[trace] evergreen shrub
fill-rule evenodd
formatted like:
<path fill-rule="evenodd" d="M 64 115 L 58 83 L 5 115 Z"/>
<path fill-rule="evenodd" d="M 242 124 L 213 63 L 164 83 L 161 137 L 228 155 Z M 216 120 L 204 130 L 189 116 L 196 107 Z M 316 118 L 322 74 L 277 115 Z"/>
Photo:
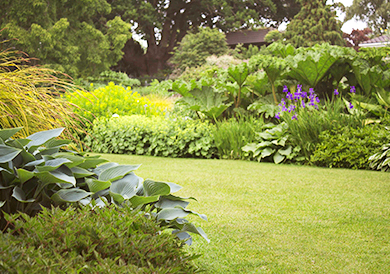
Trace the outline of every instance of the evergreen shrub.
<path fill-rule="evenodd" d="M 213 133 L 214 125 L 198 120 L 193 120 L 185 118 L 168 119 L 164 117 L 148 117 L 141 115 L 113 117 L 109 119 L 102 118 L 95 120 L 91 136 L 87 136 L 85 142 L 94 152 L 101 153 L 131 154 L 173 157 L 200 158 L 214 158 L 217 154 L 217 149 L 214 142 Z"/>

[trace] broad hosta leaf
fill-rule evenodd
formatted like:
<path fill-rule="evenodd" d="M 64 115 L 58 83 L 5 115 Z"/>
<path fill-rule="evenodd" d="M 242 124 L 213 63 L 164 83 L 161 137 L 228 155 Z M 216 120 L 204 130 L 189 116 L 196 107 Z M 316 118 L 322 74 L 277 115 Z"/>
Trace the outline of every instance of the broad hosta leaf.
<path fill-rule="evenodd" d="M 164 209 L 167 208 L 174 208 L 178 206 L 179 207 L 185 208 L 188 206 L 189 202 L 181 200 L 172 200 L 167 197 L 169 196 L 162 196 L 164 197 L 160 197 L 159 201 L 154 205 L 158 208 Z"/>
<path fill-rule="evenodd" d="M 261 153 L 261 158 L 264 158 L 269 156 L 272 155 L 273 152 L 274 154 L 275 150 L 276 149 L 266 148 L 262 150 Z"/>
<path fill-rule="evenodd" d="M 61 167 L 56 170 L 52 171 L 49 171 L 39 172 L 35 175 L 42 181 L 43 185 L 44 185 L 56 183 L 68 183 L 73 185 L 74 186 L 76 185 L 76 181 L 70 169 L 64 166 Z"/>
<path fill-rule="evenodd" d="M 168 184 L 170 188 L 170 193 L 173 193 L 178 191 L 183 188 L 181 186 L 174 183 L 168 182 L 165 183 Z"/>
<path fill-rule="evenodd" d="M 181 240 L 186 240 L 185 243 L 190 246 L 191 244 L 192 246 L 192 238 L 190 234 L 186 232 L 182 231 L 178 231 L 178 229 L 176 233 L 175 230 L 173 233 Z"/>
<path fill-rule="evenodd" d="M 197 227 L 191 223 L 186 223 L 182 229 L 182 231 L 183 231 L 189 232 L 197 234 L 201 236 L 208 242 L 210 242 L 210 241 L 207 236 L 205 232 L 204 232 L 202 228 L 198 227 Z"/>
<path fill-rule="evenodd" d="M 167 183 L 163 182 L 158 182 L 148 179 L 144 181 L 143 186 L 145 196 L 167 195 L 170 194 L 171 189 L 170 187 Z"/>
<path fill-rule="evenodd" d="M 22 127 L 18 127 L 18 128 L 1 129 L 0 132 L 0 140 L 1 138 L 4 142 L 18 132 L 22 129 Z"/>
<path fill-rule="evenodd" d="M 36 200 L 34 199 L 28 199 L 27 201 L 25 193 L 20 187 L 15 187 L 13 190 L 13 192 L 12 197 L 13 197 L 20 202 L 24 203 L 28 203 L 33 202 Z"/>
<path fill-rule="evenodd" d="M 111 181 L 111 182 L 121 178 L 127 174 L 139 168 L 141 166 L 139 165 L 119 165 L 107 169 L 102 172 L 99 176 L 99 180 L 104 181 Z"/>
<path fill-rule="evenodd" d="M 55 158 L 64 158 L 69 160 L 70 161 L 66 163 L 66 167 L 67 166 L 70 168 L 77 166 L 78 166 L 85 161 L 83 157 L 75 155 L 69 153 L 59 152 L 61 153 L 56 153 L 52 155 Z"/>
<path fill-rule="evenodd" d="M 87 157 L 84 162 L 77 166 L 85 169 L 94 168 L 98 165 L 103 163 L 108 162 L 107 160 L 98 158 L 96 157 Z"/>
<path fill-rule="evenodd" d="M 273 157 L 273 160 L 275 164 L 278 164 L 282 162 L 285 158 L 285 156 L 280 154 L 279 152 L 276 152 Z"/>
<path fill-rule="evenodd" d="M 51 139 L 52 139 L 59 136 L 62 132 L 65 129 L 63 128 L 57 128 L 59 129 L 55 129 L 44 131 L 38 132 L 31 135 L 26 138 L 27 139 L 31 140 L 31 141 L 27 146 L 29 149 L 33 147 L 37 147 L 42 145 Z"/>
<path fill-rule="evenodd" d="M 189 214 L 193 214 L 198 216 L 203 219 L 207 221 L 207 217 L 206 215 L 197 213 L 193 211 L 182 208 L 177 207 L 175 208 L 167 208 L 160 211 L 157 215 L 157 220 L 173 220 L 173 219 L 186 217 Z"/>
<path fill-rule="evenodd" d="M 77 202 L 87 197 L 93 193 L 91 193 L 81 189 L 77 189 L 71 188 L 73 189 L 61 189 L 51 196 L 51 199 L 58 203 L 75 202 Z"/>
<path fill-rule="evenodd" d="M 34 177 L 35 174 L 32 172 L 22 169 L 17 169 L 17 173 L 21 183 L 23 184 L 25 182 L 29 180 Z"/>
<path fill-rule="evenodd" d="M 4 163 L 12 161 L 22 150 L 20 149 L 15 148 L 0 144 L 0 163 Z"/>
<path fill-rule="evenodd" d="M 278 151 L 281 155 L 288 156 L 291 154 L 292 150 L 292 146 L 289 146 L 285 149 L 281 149 Z"/>
<path fill-rule="evenodd" d="M 76 179 L 81 178 L 82 178 L 94 175 L 95 173 L 89 171 L 85 169 L 78 167 L 72 167 L 71 170 L 73 172 L 74 176 Z"/>
<path fill-rule="evenodd" d="M 56 158 L 58 159 L 49 160 L 45 162 L 45 165 L 41 166 L 36 166 L 36 168 L 39 172 L 48 171 L 53 171 L 60 167 L 61 166 L 66 163 L 71 163 L 71 161 L 65 158 Z"/>
<path fill-rule="evenodd" d="M 92 179 L 88 178 L 87 180 L 86 178 L 86 182 L 90 191 L 93 193 L 95 193 L 105 189 L 107 189 L 111 186 L 111 182 L 109 181 L 102 181 L 94 179 Z"/>
<path fill-rule="evenodd" d="M 127 200 L 131 198 L 136 195 L 137 189 L 139 185 L 140 180 L 138 176 L 137 177 L 134 173 L 130 173 L 121 179 L 114 181 L 110 187 L 110 194 L 117 203 L 121 203 L 125 200 Z"/>
<path fill-rule="evenodd" d="M 160 196 L 156 195 L 157 196 L 147 196 L 149 197 L 141 196 L 134 196 L 129 200 L 131 203 L 133 207 L 137 207 L 141 205 L 152 203 L 158 201 L 158 200 Z"/>
<path fill-rule="evenodd" d="M 62 147 L 62 146 L 70 144 L 72 142 L 71 140 L 57 139 L 53 139 L 51 140 L 50 140 L 45 144 L 46 148 L 53 148 Z"/>
<path fill-rule="evenodd" d="M 24 166 L 26 167 L 34 167 L 42 164 L 46 161 L 43 159 L 39 159 L 41 160 L 36 160 L 28 163 Z"/>

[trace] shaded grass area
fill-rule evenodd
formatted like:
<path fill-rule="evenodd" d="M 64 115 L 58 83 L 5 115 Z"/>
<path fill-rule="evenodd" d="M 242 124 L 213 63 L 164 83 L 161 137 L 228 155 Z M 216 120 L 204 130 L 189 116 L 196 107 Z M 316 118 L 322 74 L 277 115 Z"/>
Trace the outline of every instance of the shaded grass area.
<path fill-rule="evenodd" d="M 144 178 L 174 182 L 184 187 L 178 195 L 195 197 L 199 202 L 192 202 L 189 207 L 208 216 L 209 222 L 204 222 L 196 218 L 191 219 L 205 230 L 211 240 L 210 245 L 198 236 L 190 249 L 197 253 L 204 253 L 196 264 L 207 273 L 388 273 L 390 262 L 390 174 L 372 171 L 337 169 L 328 169 L 313 167 L 224 160 L 211 160 L 179 159 L 121 155 L 102 155 L 103 158 L 123 164 L 143 163 L 136 174 Z"/>

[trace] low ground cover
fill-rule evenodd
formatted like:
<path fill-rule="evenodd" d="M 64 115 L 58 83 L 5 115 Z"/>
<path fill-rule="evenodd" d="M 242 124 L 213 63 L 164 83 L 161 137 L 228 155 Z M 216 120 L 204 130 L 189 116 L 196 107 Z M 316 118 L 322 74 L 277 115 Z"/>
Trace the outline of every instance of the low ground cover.
<path fill-rule="evenodd" d="M 338 169 L 327 169 L 314 167 L 238 161 L 160 158 L 154 157 L 105 154 L 103 158 L 123 164 L 143 163 L 137 174 L 145 178 L 153 176 L 157 180 L 179 182 L 184 188 L 181 196 L 195 196 L 199 202 L 192 205 L 193 210 L 205 213 L 209 218 L 208 222 L 202 222 L 202 226 L 211 240 L 209 244 L 202 239 L 197 239 L 190 248 L 203 255 L 196 263 L 208 273 L 384 273 L 388 272 L 390 245 L 390 199 L 390 178 L 388 174 L 373 171 Z"/>

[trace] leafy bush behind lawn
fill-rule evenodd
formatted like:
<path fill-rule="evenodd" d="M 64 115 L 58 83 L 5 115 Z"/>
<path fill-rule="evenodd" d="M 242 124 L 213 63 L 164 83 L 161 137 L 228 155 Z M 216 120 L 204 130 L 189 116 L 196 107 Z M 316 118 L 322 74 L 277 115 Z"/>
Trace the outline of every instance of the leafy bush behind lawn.
<path fill-rule="evenodd" d="M 0 273 L 6 273 L 194 273 L 196 269 L 191 261 L 198 255 L 189 255 L 183 249 L 183 242 L 175 238 L 172 234 L 163 232 L 159 226 L 153 220 L 127 208 L 118 208 L 113 206 L 105 208 L 94 208 L 86 207 L 82 209 L 68 208 L 64 211 L 58 208 L 45 209 L 34 218 L 22 213 L 7 216 L 8 221 L 15 225 L 14 233 L 0 233 Z"/>
<path fill-rule="evenodd" d="M 381 147 L 384 143 L 389 142 L 388 131 L 379 125 L 368 125 L 361 128 L 342 127 L 332 130 L 328 130 L 321 133 L 319 137 L 321 141 L 316 147 L 316 149 L 310 159 L 312 163 L 319 166 L 345 168 L 360 169 L 370 169 L 369 164 L 369 157 Z"/>
<path fill-rule="evenodd" d="M 94 152 L 101 153 L 130 154 L 173 157 L 204 158 L 211 158 L 216 157 L 217 151 L 212 133 L 214 126 L 207 122 L 202 122 L 198 120 L 191 120 L 183 118 L 179 118 L 171 120 L 163 117 L 153 117 L 151 118 L 140 115 L 135 115 L 131 116 L 115 117 L 108 119 L 103 118 L 95 120 L 92 134 L 86 138 L 86 143 Z"/>

